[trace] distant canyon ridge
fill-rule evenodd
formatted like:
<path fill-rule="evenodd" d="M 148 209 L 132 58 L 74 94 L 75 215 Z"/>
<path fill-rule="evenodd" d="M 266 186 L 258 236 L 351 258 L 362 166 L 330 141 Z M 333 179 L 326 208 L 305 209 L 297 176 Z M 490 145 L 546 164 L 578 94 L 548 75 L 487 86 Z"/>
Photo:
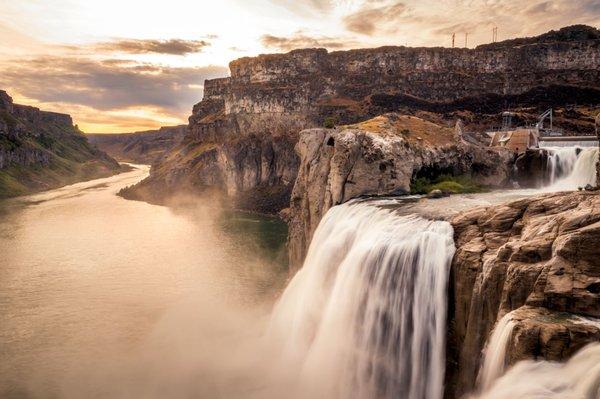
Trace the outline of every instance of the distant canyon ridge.
<path fill-rule="evenodd" d="M 175 193 L 201 193 L 209 190 L 222 192 L 238 208 L 273 214 L 290 206 L 292 191 L 302 161 L 295 149 L 303 129 L 335 125 L 338 129 L 391 112 L 415 117 L 404 125 L 405 118 L 397 119 L 392 130 L 384 132 L 390 136 L 412 132 L 415 140 L 421 127 L 433 124 L 438 131 L 453 130 L 457 120 L 461 119 L 465 131 L 479 131 L 501 124 L 501 111 L 509 109 L 516 112 L 515 123 L 535 123 L 540 112 L 549 107 L 555 107 L 555 124 L 574 134 L 594 134 L 593 114 L 600 102 L 600 31 L 589 26 L 573 26 L 532 38 L 518 39 L 481 46 L 474 49 L 389 47 L 331 52 L 321 49 L 307 49 L 235 60 L 230 63 L 231 77 L 205 81 L 203 100 L 194 106 L 185 137 L 154 164 L 149 178 L 123 193 L 126 197 L 162 203 Z M 453 144 L 440 137 L 439 142 L 423 140 L 419 150 L 430 150 L 452 158 Z M 406 188 L 406 176 L 395 176 L 399 184 L 387 184 L 375 193 L 391 192 Z M 427 166 L 426 162 L 405 168 L 409 180 Z M 372 194 L 372 188 L 361 191 L 359 182 L 353 182 L 356 194 Z M 463 165 L 450 165 L 446 168 L 463 169 Z M 486 181 L 496 172 L 488 169 Z"/>
<path fill-rule="evenodd" d="M 124 170 L 115 160 L 89 143 L 85 135 L 74 125 L 71 117 L 65 114 L 43 111 L 35 107 L 15 104 L 10 96 L 4 91 L 0 91 L 0 199 L 28 194 L 82 181 L 109 176 Z"/>

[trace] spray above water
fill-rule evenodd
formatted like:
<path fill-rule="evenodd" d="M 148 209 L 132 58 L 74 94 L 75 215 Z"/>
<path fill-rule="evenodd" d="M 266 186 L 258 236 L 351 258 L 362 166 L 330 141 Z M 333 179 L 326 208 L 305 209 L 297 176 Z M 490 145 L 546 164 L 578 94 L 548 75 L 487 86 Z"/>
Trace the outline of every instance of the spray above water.
<path fill-rule="evenodd" d="M 476 399 L 595 399 L 600 398 L 600 344 L 596 343 L 587 346 L 565 363 L 523 361 L 518 363 L 503 376 L 496 380 L 492 386 Z"/>
<path fill-rule="evenodd" d="M 415 216 L 402 216 L 361 203 L 354 203 L 333 207 L 322 220 L 313 238 L 304 266 L 292 280 L 274 311 L 267 340 L 276 344 L 281 355 L 279 365 L 274 368 L 273 379 L 284 383 L 288 389 L 293 385 L 298 398 L 386 398 L 437 399 L 442 397 L 445 359 L 446 291 L 450 263 L 455 250 L 450 223 L 429 221 Z"/>
<path fill-rule="evenodd" d="M 479 385 L 481 390 L 484 391 L 490 388 L 497 378 L 503 375 L 506 369 L 506 355 L 507 349 L 515 323 L 511 319 L 509 313 L 499 321 L 494 329 L 487 346 L 485 352 L 484 362 L 479 375 Z"/>
<path fill-rule="evenodd" d="M 587 346 L 565 363 L 557 363 L 545 361 L 522 361 L 507 370 L 507 352 L 514 328 L 516 324 L 509 313 L 500 320 L 495 327 L 485 350 L 484 362 L 479 375 L 478 384 L 479 396 L 470 397 L 473 399 L 600 399 L 600 344 L 593 344 Z"/>
<path fill-rule="evenodd" d="M 590 185 L 595 186 L 596 180 L 596 164 L 598 160 L 598 148 L 563 147 L 547 148 L 549 154 L 548 163 L 550 183 L 546 190 L 552 191 L 573 190 Z"/>

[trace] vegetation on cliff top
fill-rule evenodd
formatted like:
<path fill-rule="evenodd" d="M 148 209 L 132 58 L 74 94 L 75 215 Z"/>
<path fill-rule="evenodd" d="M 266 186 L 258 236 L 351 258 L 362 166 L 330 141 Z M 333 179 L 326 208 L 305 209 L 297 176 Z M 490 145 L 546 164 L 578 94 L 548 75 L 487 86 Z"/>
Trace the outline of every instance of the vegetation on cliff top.
<path fill-rule="evenodd" d="M 473 181 L 471 177 L 465 175 L 459 176 L 454 176 L 446 174 L 443 174 L 433 179 L 430 179 L 426 177 L 415 178 L 411 183 L 411 194 L 426 194 L 434 190 L 439 190 L 445 194 L 476 193 L 486 191 L 485 187 Z"/>
<path fill-rule="evenodd" d="M 111 175 L 120 170 L 119 164 L 107 155 L 88 143 L 87 139 L 76 126 L 68 125 L 61 121 L 49 120 L 33 122 L 27 118 L 12 114 L 7 110 L 0 110 L 0 199 L 17 196 L 70 184 L 80 181 Z M 30 109 L 32 113 L 42 112 L 36 109 Z"/>

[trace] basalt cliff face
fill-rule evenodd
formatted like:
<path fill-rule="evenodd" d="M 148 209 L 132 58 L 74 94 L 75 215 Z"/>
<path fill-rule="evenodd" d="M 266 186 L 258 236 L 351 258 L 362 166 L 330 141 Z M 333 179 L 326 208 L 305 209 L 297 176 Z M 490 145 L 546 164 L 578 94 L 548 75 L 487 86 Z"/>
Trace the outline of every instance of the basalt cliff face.
<path fill-rule="evenodd" d="M 600 193 L 583 191 L 572 193 L 559 193 L 521 200 L 501 206 L 475 209 L 452 219 L 457 249 L 452 265 L 450 289 L 447 383 L 448 397 L 458 397 L 473 389 L 482 361 L 485 344 L 497 322 L 506 315 L 513 324 L 506 350 L 507 365 L 526 359 L 565 360 L 588 343 L 600 341 L 600 249 Z"/>
<path fill-rule="evenodd" d="M 195 106 L 189 121 L 189 131 L 182 143 L 171 150 L 152 170 L 149 178 L 126 193 L 129 197 L 161 202 L 167 196 L 181 191 L 201 192 L 209 188 L 224 192 L 238 207 L 266 212 L 275 212 L 287 206 L 300 162 L 294 148 L 302 129 L 321 126 L 325 123 L 351 124 L 389 112 L 399 111 L 451 126 L 460 116 L 471 127 L 483 120 L 473 115 L 493 115 L 505 109 L 536 104 L 563 106 L 574 103 L 583 104 L 597 103 L 600 96 L 600 33 L 594 28 L 577 26 L 527 41 L 469 49 L 387 47 L 327 53 L 325 49 L 308 49 L 235 60 L 230 65 L 231 77 L 205 81 L 204 100 Z M 577 129 L 594 129 L 592 119 Z M 528 113 L 521 116 L 526 121 Z"/>
<path fill-rule="evenodd" d="M 0 198 L 10 197 L 57 187 L 79 181 L 112 175 L 121 169 L 118 163 L 103 152 L 88 143 L 84 135 L 75 127 L 69 115 L 42 111 L 37 108 L 15 104 L 6 92 L 0 90 Z"/>
<path fill-rule="evenodd" d="M 187 125 L 163 127 L 157 130 L 153 130 L 131 133 L 109 134 L 85 134 L 89 141 L 100 149 L 119 161 L 130 162 L 144 164 L 152 164 L 156 162 L 168 151 L 179 144 L 183 139 L 187 132 Z"/>
<path fill-rule="evenodd" d="M 302 132 L 297 148 L 301 161 L 298 175 L 291 198 L 288 243 L 291 267 L 300 268 L 314 232 L 322 217 L 331 207 L 361 196 L 373 195 L 405 194 L 411 191 L 411 183 L 416 176 L 437 176 L 444 173 L 455 175 L 467 175 L 476 182 L 485 185 L 501 185 L 509 180 L 513 157 L 511 152 L 503 148 L 490 149 L 464 140 L 459 123 L 454 130 L 415 117 L 393 114 L 387 114 L 365 122 L 339 129 L 310 129 Z"/>

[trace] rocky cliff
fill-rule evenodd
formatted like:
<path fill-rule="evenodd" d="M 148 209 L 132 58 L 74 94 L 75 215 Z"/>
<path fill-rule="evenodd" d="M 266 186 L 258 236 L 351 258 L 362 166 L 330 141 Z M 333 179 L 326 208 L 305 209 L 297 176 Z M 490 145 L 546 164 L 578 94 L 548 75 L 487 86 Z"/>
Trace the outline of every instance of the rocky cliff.
<path fill-rule="evenodd" d="M 0 198 L 15 196 L 52 188 L 84 180 L 111 175 L 120 170 L 119 164 L 107 155 L 90 144 L 82 133 L 75 127 L 69 115 L 42 111 L 37 108 L 15 104 L 6 92 L 0 90 Z"/>
<path fill-rule="evenodd" d="M 503 148 L 492 149 L 470 143 L 462 138 L 460 125 L 453 129 L 437 125 L 416 117 L 393 114 L 387 114 L 365 122 L 338 129 L 314 129 L 303 131 L 297 146 L 301 161 L 298 175 L 291 198 L 289 239 L 290 263 L 292 267 L 300 267 L 313 234 L 321 218 L 329 208 L 360 196 L 375 195 L 406 194 L 410 192 L 412 181 L 419 176 L 437 176 L 443 174 L 470 176 L 474 181 L 487 186 L 501 185 L 509 180 L 513 157 L 511 152 Z"/>
<path fill-rule="evenodd" d="M 187 132 L 187 125 L 163 127 L 157 130 L 153 130 L 130 133 L 110 134 L 85 134 L 90 142 L 119 161 L 143 164 L 152 164 L 156 162 L 168 151 L 180 143 Z"/>
<path fill-rule="evenodd" d="M 506 109 L 521 106 L 565 106 L 571 103 L 595 105 L 600 97 L 600 33 L 594 28 L 578 26 L 563 29 L 556 34 L 526 41 L 471 49 L 386 47 L 327 53 L 324 49 L 296 50 L 286 54 L 273 54 L 236 60 L 230 63 L 231 77 L 205 81 L 204 99 L 194 107 L 187 137 L 154 167 L 149 178 L 137 187 L 128 190 L 128 197 L 157 201 L 179 191 L 201 192 L 207 188 L 216 189 L 231 197 L 237 206 L 249 209 L 274 212 L 286 206 L 298 170 L 299 160 L 293 149 L 301 130 L 322 125 L 355 123 L 391 111 L 425 117 L 418 113 L 427 113 L 440 124 L 452 123 L 459 117 L 476 127 L 481 121 L 480 115 L 496 114 Z M 593 128 L 593 118 L 582 125 L 572 125 L 586 131 Z M 529 109 L 523 116 L 524 120 L 538 111 Z"/>
<path fill-rule="evenodd" d="M 473 388 L 481 365 L 484 347 L 496 323 L 505 315 L 514 323 L 506 350 L 508 365 L 524 359 L 564 360 L 588 343 L 600 340 L 600 258 L 600 193 L 584 192 L 558 193 L 516 201 L 502 206 L 475 209 L 453 218 L 457 251 L 452 264 L 450 293 L 447 382 L 448 397 L 459 397 Z"/>

